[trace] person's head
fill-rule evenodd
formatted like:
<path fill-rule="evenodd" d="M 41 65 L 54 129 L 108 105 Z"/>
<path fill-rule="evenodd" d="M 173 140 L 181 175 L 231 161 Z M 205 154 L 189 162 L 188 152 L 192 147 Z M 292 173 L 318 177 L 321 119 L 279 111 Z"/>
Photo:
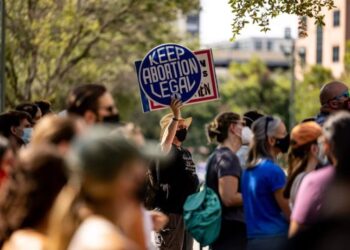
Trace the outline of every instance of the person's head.
<path fill-rule="evenodd" d="M 346 112 L 338 112 L 329 118 L 324 125 L 323 130 L 324 135 L 321 140 L 323 147 L 324 152 L 329 158 L 334 166 L 336 166 L 337 172 L 342 176 L 350 176 L 350 161 L 348 144 L 350 139 L 350 115 Z"/>
<path fill-rule="evenodd" d="M 19 111 L 27 112 L 31 117 L 31 120 L 33 124 L 34 124 L 40 120 L 42 116 L 42 113 L 38 105 L 37 105 L 33 103 L 22 103 L 15 107 L 16 110 Z"/>
<path fill-rule="evenodd" d="M 49 212 L 57 195 L 65 184 L 67 180 L 67 175 L 64 160 L 56 150 L 48 145 L 44 145 L 33 147 L 29 147 L 19 153 L 19 158 L 15 167 L 3 185 L 0 197 L 0 242 L 3 243 L 15 230 L 27 228 L 36 229 L 44 227 L 47 222 Z"/>
<path fill-rule="evenodd" d="M 177 126 L 177 131 L 173 141 L 173 143 L 181 143 L 186 140 L 188 130 L 192 122 L 192 118 L 190 117 L 188 118 L 179 118 L 179 120 Z M 160 123 L 161 131 L 160 136 L 160 140 L 162 141 L 166 138 L 167 134 L 166 135 L 167 130 L 173 119 L 173 115 L 174 114 L 170 113 L 161 118 Z"/>
<path fill-rule="evenodd" d="M 32 136 L 31 143 L 34 145 L 39 145 L 43 143 L 52 144 L 58 146 L 58 148 L 63 154 L 69 150 L 69 146 L 76 134 L 80 132 L 80 129 L 78 125 L 79 120 L 69 117 L 60 117 L 56 115 L 51 114 L 44 117 L 40 120 L 36 126 Z"/>
<path fill-rule="evenodd" d="M 92 130 L 89 130 L 79 136 L 73 142 L 70 154 L 70 166 L 72 170 L 80 180 L 80 186 L 85 195 L 96 201 L 107 199 L 117 199 L 121 202 L 132 197 L 137 187 L 135 187 L 135 180 L 139 177 L 134 174 L 138 174 L 140 169 L 144 170 L 144 161 L 143 156 L 135 145 L 123 135 L 116 133 L 111 133 L 111 131 L 101 128 L 97 128 Z M 93 193 L 98 190 L 103 192 Z"/>
<path fill-rule="evenodd" d="M 50 223 L 51 227 L 51 234 L 52 249 L 66 249 L 72 236 L 79 225 L 85 218 L 86 213 L 82 215 L 82 211 L 89 211 L 89 214 L 96 214 L 104 217 L 112 221 L 116 218 L 110 216 L 116 216 L 122 207 L 128 204 L 129 201 L 136 200 L 139 182 L 145 176 L 138 176 L 144 173 L 145 163 L 143 156 L 136 146 L 122 135 L 98 127 L 94 127 L 75 139 L 72 145 L 68 158 L 69 166 L 72 172 L 71 181 L 61 193 L 56 201 L 52 216 Z"/>
<path fill-rule="evenodd" d="M 83 117 L 87 124 L 93 124 L 105 122 L 118 122 L 119 120 L 118 111 L 115 104 L 114 100 L 112 96 L 105 86 L 97 84 L 87 84 L 76 87 L 70 93 L 68 98 L 67 109 L 68 114 Z"/>
<path fill-rule="evenodd" d="M 324 164 L 323 159 L 320 148 L 318 145 L 318 139 L 322 134 L 322 128 L 315 122 L 312 121 L 299 124 L 292 129 L 290 137 L 291 142 L 291 146 L 288 155 L 288 179 L 284 194 L 286 198 L 289 198 L 292 185 L 295 179 L 298 175 L 306 170 L 308 166 L 313 166 L 313 170 L 318 164 Z"/>
<path fill-rule="evenodd" d="M 253 140 L 248 156 L 248 167 L 254 167 L 261 158 L 270 158 L 274 159 L 278 154 L 287 152 L 289 147 L 289 137 L 287 133 L 286 126 L 280 118 L 269 116 L 264 116 L 255 121 L 252 126 L 252 131 L 254 135 Z"/>
<path fill-rule="evenodd" d="M 237 142 L 241 144 L 241 138 L 242 130 L 244 123 L 240 115 L 232 112 L 226 112 L 218 115 L 211 123 L 207 125 L 207 136 L 210 143 L 216 143 L 223 144 L 226 140 L 230 140 L 230 142 Z"/>
<path fill-rule="evenodd" d="M 243 120 L 245 121 L 245 125 L 250 128 L 251 128 L 254 122 L 258 119 L 264 116 L 264 115 L 260 113 L 257 111 L 249 111 L 243 114 Z"/>
<path fill-rule="evenodd" d="M 1 114 L 0 115 L 0 133 L 5 137 L 11 140 L 15 139 L 18 142 L 22 142 L 19 144 L 21 144 L 25 143 L 23 142 L 24 136 L 28 133 L 24 133 L 30 130 L 32 126 L 31 121 L 31 117 L 28 113 L 21 111 L 11 111 Z"/>
<path fill-rule="evenodd" d="M 40 109 L 42 113 L 42 116 L 44 116 L 48 114 L 51 114 L 52 112 L 51 107 L 51 103 L 47 101 L 43 100 L 39 100 L 41 101 L 36 101 L 35 103 Z"/>
<path fill-rule="evenodd" d="M 333 112 L 341 110 L 350 110 L 349 101 L 350 101 L 349 96 L 350 98 L 348 86 L 342 82 L 338 81 L 333 81 L 326 84 L 321 88 L 320 92 L 320 96 L 321 111 L 332 113 Z"/>
<path fill-rule="evenodd" d="M 263 117 L 263 115 L 256 111 L 249 111 L 245 113 L 244 112 L 243 119 L 245 121 L 245 125 L 242 130 L 242 145 L 249 145 L 251 142 L 253 138 L 253 134 L 251 130 L 251 127 L 254 122 L 258 119 L 262 117 Z"/>
<path fill-rule="evenodd" d="M 141 128 L 133 123 L 126 123 L 125 125 L 117 127 L 116 129 L 111 132 L 113 133 L 117 133 L 122 134 L 128 139 L 134 142 L 136 145 L 141 147 L 145 145 L 146 141 L 145 142 L 145 138 L 141 130 Z"/>

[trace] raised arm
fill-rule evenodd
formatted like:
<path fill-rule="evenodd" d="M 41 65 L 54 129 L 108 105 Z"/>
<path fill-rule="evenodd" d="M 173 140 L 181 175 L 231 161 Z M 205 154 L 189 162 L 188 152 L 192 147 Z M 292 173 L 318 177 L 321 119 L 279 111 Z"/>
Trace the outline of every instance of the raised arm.
<path fill-rule="evenodd" d="M 164 133 L 164 135 L 161 142 L 161 148 L 163 152 L 167 154 L 170 152 L 173 141 L 178 127 L 179 119 L 181 118 L 181 114 L 180 110 L 182 106 L 182 104 L 181 100 L 175 99 L 173 99 L 171 103 L 170 107 L 174 116 L 173 119 L 169 125 L 166 129 Z"/>

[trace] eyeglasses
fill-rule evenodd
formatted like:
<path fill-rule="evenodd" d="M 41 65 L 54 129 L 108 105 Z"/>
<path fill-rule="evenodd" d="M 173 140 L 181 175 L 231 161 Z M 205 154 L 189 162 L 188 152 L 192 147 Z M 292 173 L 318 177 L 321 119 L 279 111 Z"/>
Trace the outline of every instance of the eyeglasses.
<path fill-rule="evenodd" d="M 267 138 L 268 134 L 268 126 L 270 122 L 274 120 L 273 117 L 269 116 L 266 117 L 265 131 L 265 135 Z"/>
<path fill-rule="evenodd" d="M 332 98 L 331 100 L 338 100 L 342 98 L 350 98 L 350 95 L 349 90 L 344 91 L 342 94 L 341 94 Z"/>

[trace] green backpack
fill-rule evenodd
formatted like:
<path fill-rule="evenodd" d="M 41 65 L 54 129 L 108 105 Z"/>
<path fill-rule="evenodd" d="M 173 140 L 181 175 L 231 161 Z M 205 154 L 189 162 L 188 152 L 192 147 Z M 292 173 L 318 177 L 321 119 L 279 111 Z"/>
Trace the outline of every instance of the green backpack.
<path fill-rule="evenodd" d="M 204 184 L 200 191 L 187 197 L 183 209 L 184 209 L 183 216 L 185 224 L 187 230 L 192 236 L 195 240 L 201 244 L 201 246 L 206 246 L 212 244 L 218 237 L 220 233 L 221 227 L 221 214 L 222 216 L 221 204 L 219 198 L 215 192 Z"/>

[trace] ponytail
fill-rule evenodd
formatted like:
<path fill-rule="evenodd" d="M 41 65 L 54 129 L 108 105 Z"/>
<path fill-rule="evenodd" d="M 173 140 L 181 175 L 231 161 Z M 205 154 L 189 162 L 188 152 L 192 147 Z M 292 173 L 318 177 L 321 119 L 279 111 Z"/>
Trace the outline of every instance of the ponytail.
<path fill-rule="evenodd" d="M 232 112 L 226 112 L 219 115 L 210 123 L 206 126 L 207 134 L 207 136 L 209 143 L 222 143 L 228 136 L 228 130 L 231 124 L 236 123 L 241 119 L 240 115 L 237 114 Z"/>

